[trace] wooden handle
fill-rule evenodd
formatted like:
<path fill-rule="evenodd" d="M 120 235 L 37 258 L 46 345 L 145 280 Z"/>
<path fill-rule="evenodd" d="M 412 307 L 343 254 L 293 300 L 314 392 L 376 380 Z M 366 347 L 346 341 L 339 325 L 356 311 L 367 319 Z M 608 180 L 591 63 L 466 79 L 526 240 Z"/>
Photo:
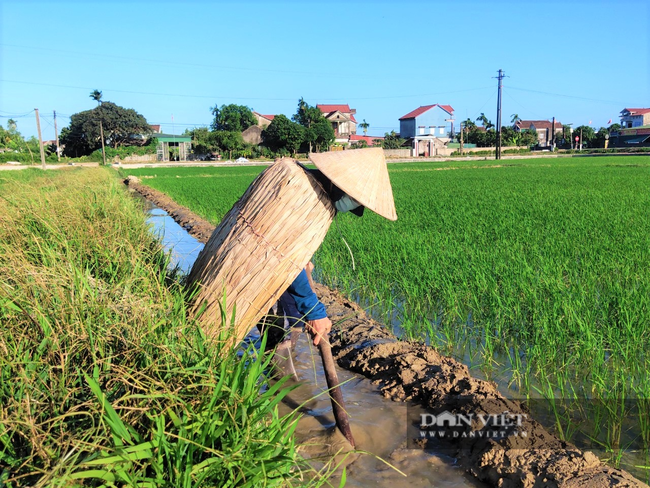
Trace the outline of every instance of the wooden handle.
<path fill-rule="evenodd" d="M 350 427 L 349 420 L 345 407 L 342 394 L 339 386 L 339 382 L 329 342 L 324 337 L 318 344 L 323 364 L 326 379 L 329 390 L 335 420 L 337 426 L 340 431 L 350 443 L 354 449 L 355 443 Z"/>

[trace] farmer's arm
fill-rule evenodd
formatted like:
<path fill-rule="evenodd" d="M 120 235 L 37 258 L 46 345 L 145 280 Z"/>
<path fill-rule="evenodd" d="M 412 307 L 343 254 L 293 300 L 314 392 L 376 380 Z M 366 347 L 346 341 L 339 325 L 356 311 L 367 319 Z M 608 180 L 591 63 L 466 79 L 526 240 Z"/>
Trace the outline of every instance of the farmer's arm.
<path fill-rule="evenodd" d="M 322 337 L 326 337 L 329 333 L 331 329 L 331 322 L 327 315 L 324 305 L 318 299 L 310 285 L 307 272 L 303 269 L 299 275 L 289 287 L 288 292 L 293 296 L 298 310 L 304 317 L 307 323 L 307 329 L 313 336 L 314 345 L 318 345 Z"/>

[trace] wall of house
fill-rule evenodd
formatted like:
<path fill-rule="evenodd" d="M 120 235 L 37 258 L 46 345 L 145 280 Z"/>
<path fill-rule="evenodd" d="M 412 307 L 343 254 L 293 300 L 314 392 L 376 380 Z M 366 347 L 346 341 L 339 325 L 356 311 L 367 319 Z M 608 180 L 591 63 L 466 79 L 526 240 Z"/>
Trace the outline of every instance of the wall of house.
<path fill-rule="evenodd" d="M 416 117 L 415 121 L 416 135 L 433 135 L 437 137 L 446 137 L 448 132 L 451 130 L 450 123 L 444 121 L 452 116 L 439 107 L 435 107 Z"/>
<path fill-rule="evenodd" d="M 452 116 L 440 107 L 433 107 L 422 114 L 414 118 L 404 120 L 400 120 L 400 137 L 405 138 L 410 138 L 419 135 L 433 135 L 440 138 L 445 138 L 451 130 L 451 123 L 446 121 Z"/>
<path fill-rule="evenodd" d="M 415 134 L 415 118 L 411 118 L 404 120 L 400 120 L 400 138 L 412 138 Z"/>

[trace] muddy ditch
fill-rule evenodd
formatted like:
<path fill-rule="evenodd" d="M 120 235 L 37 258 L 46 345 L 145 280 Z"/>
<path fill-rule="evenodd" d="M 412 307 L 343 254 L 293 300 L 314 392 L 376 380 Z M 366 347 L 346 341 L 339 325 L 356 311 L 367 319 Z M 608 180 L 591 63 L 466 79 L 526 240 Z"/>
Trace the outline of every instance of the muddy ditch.
<path fill-rule="evenodd" d="M 432 347 L 417 343 L 400 341 L 386 328 L 368 316 L 360 306 L 323 285 L 317 285 L 316 292 L 336 325 L 330 337 L 333 354 L 339 366 L 345 370 L 368 378 L 382 395 L 400 405 L 403 445 L 391 450 L 392 461 L 416 460 L 416 470 L 422 451 L 442 453 L 478 481 L 474 486 L 527 487 L 648 487 L 627 472 L 604 465 L 593 452 L 584 451 L 559 439 L 534 419 L 525 404 L 506 398 L 494 383 L 472 377 L 467 367 L 454 359 L 441 355 Z M 130 177 L 125 181 L 129 187 L 166 212 L 191 235 L 201 242 L 206 243 L 215 227 L 158 191 L 141 184 L 136 178 Z M 322 422 L 313 429 L 323 431 L 308 443 L 313 446 L 321 442 L 335 447 L 338 441 L 332 424 Z M 454 482 L 455 486 L 473 486 L 462 480 Z M 389 478 L 385 481 L 392 486 L 401 486 Z M 372 466 L 358 469 L 379 469 L 377 464 Z M 353 376 L 345 372 L 344 377 L 354 381 Z M 306 354 L 303 345 L 297 354 Z M 382 429 L 398 429 L 383 424 Z M 377 439 L 367 439 L 369 444 L 375 444 Z M 425 462 L 432 463 L 430 455 Z"/>

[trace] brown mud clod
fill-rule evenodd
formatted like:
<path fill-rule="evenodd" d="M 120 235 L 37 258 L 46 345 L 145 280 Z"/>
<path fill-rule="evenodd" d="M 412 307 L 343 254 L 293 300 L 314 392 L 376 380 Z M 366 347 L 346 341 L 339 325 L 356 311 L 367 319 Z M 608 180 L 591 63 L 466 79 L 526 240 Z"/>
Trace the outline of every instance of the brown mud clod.
<path fill-rule="evenodd" d="M 317 284 L 316 291 L 336 326 L 330 336 L 333 355 L 339 366 L 368 378 L 376 384 L 383 395 L 395 401 L 415 403 L 436 412 L 446 411 L 459 414 L 501 412 L 520 415 L 521 423 L 519 430 L 527 432 L 527 437 L 507 436 L 503 438 L 475 437 L 449 441 L 458 463 L 479 480 L 493 486 L 530 488 L 537 487 L 648 487 L 627 472 L 604 465 L 592 452 L 585 452 L 559 439 L 531 417 L 523 405 L 502 395 L 494 383 L 472 377 L 467 367 L 454 359 L 441 355 L 433 348 L 424 344 L 400 341 L 387 329 L 367 316 L 358 305 L 325 286 Z M 127 183 L 130 187 L 167 212 L 198 241 L 206 242 L 215 227 L 174 202 L 169 197 L 132 179 Z M 336 451 L 341 447 L 334 439 L 330 448 Z M 306 451 L 315 448 L 306 446 Z"/>

